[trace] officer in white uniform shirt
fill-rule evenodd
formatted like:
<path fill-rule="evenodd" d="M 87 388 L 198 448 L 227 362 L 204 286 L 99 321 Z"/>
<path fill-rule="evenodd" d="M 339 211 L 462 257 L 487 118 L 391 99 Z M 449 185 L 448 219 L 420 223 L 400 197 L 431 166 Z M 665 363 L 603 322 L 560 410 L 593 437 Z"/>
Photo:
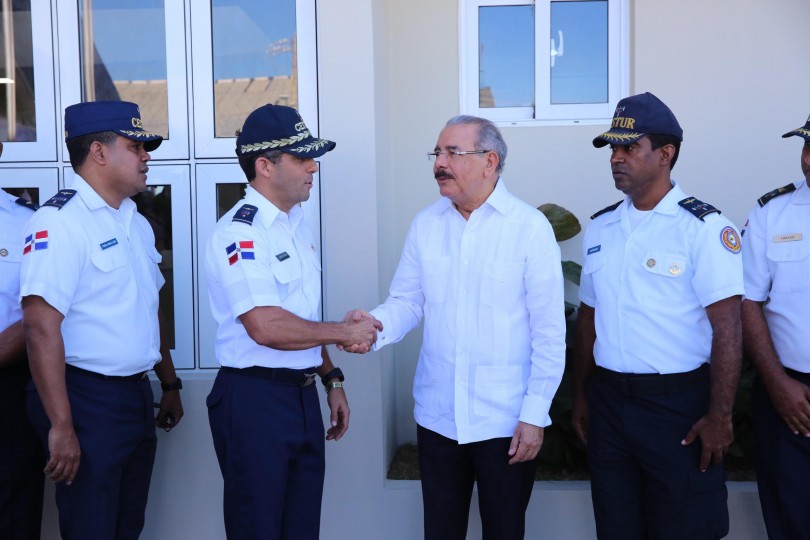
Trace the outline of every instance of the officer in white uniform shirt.
<path fill-rule="evenodd" d="M 28 420 L 25 408 L 25 387 L 30 380 L 22 324 L 22 312 L 19 302 L 19 285 L 20 265 L 23 253 L 23 227 L 38 207 L 29 201 L 0 190 L 0 435 L 0 519 L 0 538 L 8 540 L 39 540 L 44 480 L 42 469 L 45 463 L 42 447 Z M 0 142 L 0 156 L 4 146 Z"/>
<path fill-rule="evenodd" d="M 78 176 L 71 189 L 64 189 L 47 201 L 26 226 L 21 277 L 21 291 L 26 339 L 34 385 L 28 397 L 28 413 L 49 454 L 45 472 L 55 483 L 61 535 L 65 538 L 122 539 L 138 537 L 142 528 L 156 445 L 152 391 L 146 373 L 154 367 L 164 388 L 157 423 L 169 429 L 183 416 L 179 395 L 180 384 L 167 349 L 161 350 L 158 316 L 158 290 L 163 284 L 152 229 L 129 198 L 146 189 L 148 152 L 158 147 L 163 137 L 143 130 L 138 106 L 129 102 L 104 101 L 75 104 L 65 110 L 65 134 L 72 167 Z"/>
<path fill-rule="evenodd" d="M 299 204 L 308 200 L 318 166 L 314 159 L 335 148 L 335 142 L 313 137 L 295 108 L 267 104 L 250 113 L 236 141 L 238 159 L 249 183 L 245 197 L 220 219 L 207 246 L 205 265 L 212 313 L 218 325 L 215 346 L 216 358 L 222 366 L 207 401 L 212 436 L 224 481 L 224 517 L 227 537 L 239 540 L 271 538 L 293 540 L 318 539 L 320 531 L 320 515 L 325 467 L 324 428 L 314 378 L 319 375 L 326 391 L 332 418 L 325 439 L 338 441 L 348 429 L 349 409 L 342 385 L 344 379 L 341 370 L 333 366 L 324 346 L 328 344 L 357 345 L 368 351 L 380 323 L 367 320 L 338 323 L 320 322 L 321 276 L 320 258 Z"/>
<path fill-rule="evenodd" d="M 370 312 L 385 326 L 374 348 L 398 342 L 425 317 L 423 342 L 414 381 L 415 411 L 423 498 L 425 538 L 429 540 L 465 539 L 473 485 L 477 482 L 483 539 L 518 539 L 524 537 L 525 513 L 533 489 L 537 455 L 543 442 L 544 427 L 552 424 L 548 411 L 561 379 L 565 361 L 565 332 L 563 286 L 559 251 L 552 228 L 542 213 L 510 194 L 501 176 L 508 150 L 500 132 L 491 121 L 471 116 L 456 116 L 446 124 L 430 157 L 434 162 L 433 170 L 442 198 L 420 212 L 412 222 L 387 301 Z M 357 310 L 357 317 L 368 315 Z"/>
<path fill-rule="evenodd" d="M 801 167 L 804 179 L 776 189 L 761 197 L 748 219 L 743 238 L 745 293 L 742 309 L 745 350 L 759 372 L 752 394 L 758 492 L 768 535 L 771 540 L 790 540 L 810 537 L 810 515 L 804 494 L 810 484 L 810 343 L 807 338 L 807 323 L 810 312 L 810 171 L 810 117 L 804 126 L 786 133 L 785 138 L 795 136 L 802 138 Z"/>
<path fill-rule="evenodd" d="M 610 129 L 593 140 L 594 147 L 611 146 L 611 170 L 616 186 L 627 198 L 595 214 L 585 234 L 576 347 L 573 424 L 587 448 L 597 533 L 600 539 L 717 539 L 728 534 L 727 496 L 722 459 L 732 441 L 732 409 L 741 363 L 740 297 L 743 291 L 740 239 L 732 224 L 711 206 L 685 194 L 670 178 L 684 133 L 670 109 L 654 95 L 645 93 L 620 100 Z"/>

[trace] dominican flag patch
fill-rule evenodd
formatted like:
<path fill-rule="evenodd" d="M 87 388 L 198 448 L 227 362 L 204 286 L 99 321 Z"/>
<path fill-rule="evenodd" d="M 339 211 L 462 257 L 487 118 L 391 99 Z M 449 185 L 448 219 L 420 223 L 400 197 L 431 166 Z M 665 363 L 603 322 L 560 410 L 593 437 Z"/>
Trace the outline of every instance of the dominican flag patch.
<path fill-rule="evenodd" d="M 23 254 L 25 255 L 33 250 L 43 250 L 48 248 L 48 230 L 43 230 L 27 236 L 25 239 Z"/>
<path fill-rule="evenodd" d="M 241 259 L 253 260 L 255 259 L 254 248 L 254 243 L 251 239 L 250 241 L 243 241 L 235 242 L 225 248 L 228 259 L 230 265 L 233 265 Z"/>

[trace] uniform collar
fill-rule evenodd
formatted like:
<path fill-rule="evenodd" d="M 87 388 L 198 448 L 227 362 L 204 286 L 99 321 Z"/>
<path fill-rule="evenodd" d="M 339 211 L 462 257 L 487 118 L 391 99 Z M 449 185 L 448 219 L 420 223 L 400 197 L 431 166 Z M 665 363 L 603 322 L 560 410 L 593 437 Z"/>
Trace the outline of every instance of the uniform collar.
<path fill-rule="evenodd" d="M 294 205 L 287 215 L 279 209 L 265 197 L 251 186 L 249 184 L 246 188 L 244 202 L 256 206 L 259 210 L 257 217 L 258 221 L 268 230 L 275 220 L 281 218 L 293 228 L 297 227 L 303 217 L 303 212 L 300 204 Z"/>
<path fill-rule="evenodd" d="M 16 205 L 15 200 L 17 198 L 0 189 L 0 209 L 10 212 L 12 212 L 15 205 Z"/>
<path fill-rule="evenodd" d="M 672 188 L 667 193 L 651 211 L 657 213 L 667 215 L 676 215 L 679 208 L 678 202 L 687 197 L 676 181 L 671 180 Z M 622 220 L 624 215 L 629 220 L 629 207 L 632 202 L 630 197 L 626 197 L 620 206 L 614 211 L 607 216 L 607 223 L 617 222 Z"/>
<path fill-rule="evenodd" d="M 484 202 L 481 206 L 488 205 L 497 211 L 502 214 L 506 214 L 507 212 L 510 201 L 510 193 L 506 187 L 501 177 L 499 177 L 493 191 Z M 451 209 L 456 209 L 455 208 L 450 198 L 442 197 L 443 205 L 439 213 L 443 213 Z"/>
<path fill-rule="evenodd" d="M 123 218 L 125 223 L 129 223 L 135 211 L 136 207 L 135 203 L 128 197 L 123 199 L 117 210 L 108 205 L 106 201 L 79 175 L 75 175 L 71 188 L 75 190 L 89 210 L 94 211 L 104 208 L 108 208 L 111 213 L 118 214 Z"/>
<path fill-rule="evenodd" d="M 791 204 L 810 204 L 810 188 L 808 188 L 806 181 L 802 181 L 793 194 L 791 200 Z"/>

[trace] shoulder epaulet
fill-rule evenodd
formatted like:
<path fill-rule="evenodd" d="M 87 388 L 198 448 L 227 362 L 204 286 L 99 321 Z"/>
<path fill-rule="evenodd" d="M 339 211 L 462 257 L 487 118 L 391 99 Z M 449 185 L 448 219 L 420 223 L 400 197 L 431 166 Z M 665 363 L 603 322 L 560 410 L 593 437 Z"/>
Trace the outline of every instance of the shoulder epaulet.
<path fill-rule="evenodd" d="M 779 196 L 795 191 L 796 187 L 792 182 L 790 184 L 780 187 L 769 192 L 764 195 L 757 200 L 760 207 L 764 206 L 766 204 L 773 199 Z"/>
<path fill-rule="evenodd" d="M 39 205 L 33 202 L 28 200 L 21 197 L 20 197 L 15 200 L 16 204 L 23 206 L 32 210 L 33 211 L 35 211 L 39 209 Z"/>
<path fill-rule="evenodd" d="M 60 209 L 74 197 L 76 193 L 76 190 L 70 189 L 63 189 L 43 204 L 42 207 L 51 206 L 55 207 Z"/>
<path fill-rule="evenodd" d="M 602 209 L 590 216 L 591 221 L 592 220 L 604 214 L 612 211 L 616 209 L 623 201 L 623 200 L 618 201 L 618 202 L 607 207 Z"/>
<path fill-rule="evenodd" d="M 716 213 L 720 214 L 721 212 L 710 204 L 703 202 L 693 197 L 688 197 L 678 202 L 679 206 L 680 206 L 700 220 L 703 221 L 706 216 L 712 213 Z"/>
<path fill-rule="evenodd" d="M 256 206 L 245 204 L 238 209 L 235 213 L 232 220 L 234 222 L 241 222 L 246 224 L 251 225 L 259 209 Z"/>

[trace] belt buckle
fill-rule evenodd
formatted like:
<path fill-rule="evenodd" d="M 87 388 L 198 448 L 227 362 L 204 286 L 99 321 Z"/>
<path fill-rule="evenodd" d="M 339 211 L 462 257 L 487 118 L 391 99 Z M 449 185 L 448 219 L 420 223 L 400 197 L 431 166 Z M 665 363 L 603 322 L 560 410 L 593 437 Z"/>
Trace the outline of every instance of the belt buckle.
<path fill-rule="evenodd" d="M 314 372 L 312 373 L 304 373 L 301 380 L 298 384 L 302 387 L 305 387 L 310 385 L 314 383 L 316 374 Z"/>

